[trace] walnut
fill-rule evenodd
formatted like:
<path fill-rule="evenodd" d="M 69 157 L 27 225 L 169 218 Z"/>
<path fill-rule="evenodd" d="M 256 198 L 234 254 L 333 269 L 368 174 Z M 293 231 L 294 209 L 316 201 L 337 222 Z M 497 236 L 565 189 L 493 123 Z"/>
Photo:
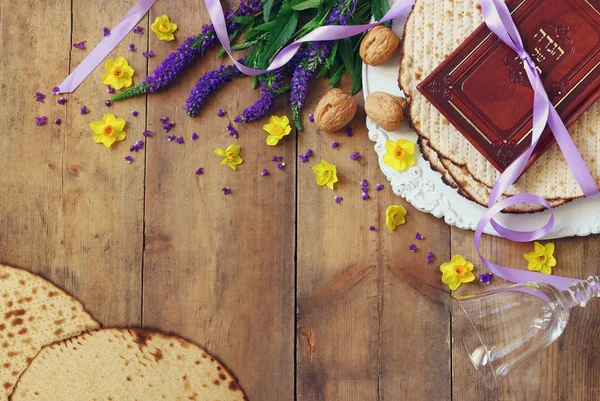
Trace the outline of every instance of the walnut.
<path fill-rule="evenodd" d="M 393 57 L 400 47 L 401 39 L 389 28 L 380 25 L 373 28 L 366 34 L 361 43 L 360 48 L 360 55 L 364 62 L 369 65 L 376 66 L 381 65 Z"/>
<path fill-rule="evenodd" d="M 386 131 L 390 132 L 398 129 L 401 125 L 405 118 L 405 109 L 407 105 L 406 99 L 383 92 L 374 92 L 369 94 L 365 103 L 365 109 L 368 116 L 379 126 Z"/>
<path fill-rule="evenodd" d="M 314 113 L 316 126 L 318 130 L 326 132 L 335 132 L 340 130 L 350 122 L 356 113 L 358 106 L 354 98 L 340 89 L 334 88 L 325 94 L 325 95 L 318 104 Z"/>

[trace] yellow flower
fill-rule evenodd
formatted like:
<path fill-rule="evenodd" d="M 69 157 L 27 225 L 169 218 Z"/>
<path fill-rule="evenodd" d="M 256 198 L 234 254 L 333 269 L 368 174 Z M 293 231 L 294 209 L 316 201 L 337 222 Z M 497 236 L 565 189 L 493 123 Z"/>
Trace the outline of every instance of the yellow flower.
<path fill-rule="evenodd" d="M 450 262 L 443 263 L 440 267 L 440 271 L 442 272 L 442 282 L 447 285 L 448 285 L 449 289 L 453 291 L 459 288 L 462 284 L 474 281 L 475 277 L 472 272 L 473 268 L 473 263 L 466 261 L 464 257 L 460 255 L 454 255 Z"/>
<path fill-rule="evenodd" d="M 326 186 L 333 191 L 334 187 L 334 184 L 338 182 L 336 170 L 336 166 L 325 161 L 326 160 L 321 160 L 320 164 L 313 165 L 313 170 L 316 175 L 316 181 L 319 186 Z"/>
<path fill-rule="evenodd" d="M 407 213 L 406 209 L 400 205 L 392 205 L 387 208 L 386 213 L 386 226 L 390 231 L 394 231 L 396 227 L 405 223 L 405 216 Z"/>
<path fill-rule="evenodd" d="M 523 255 L 525 259 L 529 262 L 528 267 L 529 271 L 539 271 L 544 274 L 551 274 L 551 268 L 556 266 L 557 262 L 553 255 L 554 249 L 554 243 L 547 243 L 545 246 L 535 241 L 534 246 L 534 251 Z"/>
<path fill-rule="evenodd" d="M 127 132 L 123 131 L 126 123 L 125 120 L 116 118 L 113 114 L 105 114 L 101 121 L 97 121 L 90 123 L 90 129 L 95 133 L 94 140 L 97 143 L 103 143 L 107 149 L 116 141 L 124 141 Z"/>
<path fill-rule="evenodd" d="M 155 19 L 155 22 L 151 25 L 151 29 L 156 33 L 159 40 L 170 41 L 174 40 L 174 35 L 173 33 L 177 30 L 178 26 L 174 23 L 172 23 L 167 15 L 161 15 Z"/>
<path fill-rule="evenodd" d="M 289 123 L 289 120 L 286 115 L 282 117 L 272 116 L 269 121 L 269 123 L 263 126 L 264 130 L 269 133 L 269 135 L 266 140 L 266 143 L 271 146 L 275 146 L 284 136 L 289 135 L 291 131 L 291 127 Z"/>
<path fill-rule="evenodd" d="M 107 60 L 105 64 L 106 71 L 102 77 L 102 84 L 109 85 L 115 89 L 120 89 L 124 87 L 128 87 L 132 85 L 132 77 L 134 73 L 134 69 L 128 65 L 127 59 L 121 56 L 113 60 L 111 59 Z"/>
<path fill-rule="evenodd" d="M 241 150 L 240 146 L 232 144 L 228 146 L 226 150 L 220 149 L 220 148 L 215 150 L 215 154 L 216 154 L 225 158 L 221 161 L 221 165 L 226 165 L 230 166 L 234 171 L 238 168 L 235 166 L 242 164 L 243 160 L 239 154 Z"/>
<path fill-rule="evenodd" d="M 386 152 L 383 156 L 383 161 L 385 165 L 389 166 L 398 171 L 401 171 L 415 164 L 414 157 L 415 143 L 401 139 L 396 141 L 387 140 L 385 145 L 386 149 Z"/>

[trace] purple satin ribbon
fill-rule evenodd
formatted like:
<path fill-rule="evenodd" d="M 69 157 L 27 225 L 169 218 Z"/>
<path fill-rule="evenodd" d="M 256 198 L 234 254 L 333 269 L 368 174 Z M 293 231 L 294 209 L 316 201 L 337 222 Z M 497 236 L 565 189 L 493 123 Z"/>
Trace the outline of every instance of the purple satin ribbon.
<path fill-rule="evenodd" d="M 139 0 L 111 30 L 110 35 L 104 38 L 84 59 L 58 87 L 59 89 L 58 93 L 69 93 L 74 91 L 128 34 L 144 16 L 155 2 L 157 0 Z"/>

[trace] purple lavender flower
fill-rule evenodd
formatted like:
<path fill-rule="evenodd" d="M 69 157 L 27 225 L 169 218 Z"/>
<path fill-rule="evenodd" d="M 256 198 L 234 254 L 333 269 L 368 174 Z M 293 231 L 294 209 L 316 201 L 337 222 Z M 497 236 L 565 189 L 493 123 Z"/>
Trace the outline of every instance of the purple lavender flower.
<path fill-rule="evenodd" d="M 131 152 L 137 152 L 143 148 L 144 144 L 144 142 L 140 140 L 141 141 L 137 141 L 134 145 L 131 146 L 130 151 Z"/>
<path fill-rule="evenodd" d="M 112 103 L 110 100 L 105 100 L 105 102 L 104 102 L 107 107 L 110 107 Z"/>
<path fill-rule="evenodd" d="M 262 176 L 268 176 L 269 174 L 268 170 L 267 169 L 263 169 L 261 173 Z"/>
<path fill-rule="evenodd" d="M 131 112 L 132 116 L 137 117 L 139 113 L 136 111 L 134 110 Z"/>
<path fill-rule="evenodd" d="M 307 148 L 306 155 L 308 157 L 310 157 L 312 155 L 313 151 L 309 148 L 308 150 Z"/>
<path fill-rule="evenodd" d="M 57 101 L 58 104 L 63 105 L 67 103 L 67 98 L 64 97 L 60 97 Z"/>
<path fill-rule="evenodd" d="M 277 169 L 283 170 L 285 168 L 286 164 L 282 162 L 283 163 L 279 163 L 277 167 L 279 168 Z"/>
<path fill-rule="evenodd" d="M 370 231 L 376 231 L 376 227 L 371 225 L 369 228 Z"/>
<path fill-rule="evenodd" d="M 81 50 L 85 50 L 86 46 L 85 47 L 85 43 L 83 40 L 82 42 L 76 43 L 73 44 L 73 47 L 76 48 L 80 49 Z"/>
<path fill-rule="evenodd" d="M 235 127 L 234 128 L 230 122 L 227 126 L 227 129 L 229 133 L 229 136 L 236 138 L 239 136 L 238 133 L 238 132 Z"/>
<path fill-rule="evenodd" d="M 417 232 L 415 238 L 418 240 L 423 240 L 424 238 L 424 236 L 420 233 Z"/>
<path fill-rule="evenodd" d="M 226 113 L 223 109 L 219 109 L 217 113 L 217 114 L 219 117 L 223 117 Z"/>
<path fill-rule="evenodd" d="M 170 142 L 176 139 L 177 138 L 173 135 L 169 135 L 167 136 L 166 137 L 169 142 Z"/>
<path fill-rule="evenodd" d="M 135 45 L 134 43 L 130 43 L 128 47 L 130 51 L 134 51 L 136 50 Z"/>
<path fill-rule="evenodd" d="M 108 27 L 104 27 L 103 29 L 103 33 L 104 37 L 106 37 L 110 36 L 111 32 L 109 28 Z"/>
<path fill-rule="evenodd" d="M 62 121 L 60 118 L 57 118 L 54 123 L 57 125 L 61 125 Z"/>
<path fill-rule="evenodd" d="M 169 132 L 171 128 L 176 124 L 170 121 L 168 121 L 163 125 L 163 129 L 165 132 Z"/>
<path fill-rule="evenodd" d="M 309 160 L 307 156 L 303 154 L 299 155 L 300 160 L 304 163 L 308 162 Z"/>
<path fill-rule="evenodd" d="M 224 195 L 228 195 L 231 194 L 231 190 L 230 189 L 225 187 L 225 188 L 222 189 L 222 191 Z"/>
<path fill-rule="evenodd" d="M 179 144 L 183 144 L 184 142 L 183 137 L 178 137 L 176 140 L 177 143 Z"/>
<path fill-rule="evenodd" d="M 196 116 L 208 97 L 227 83 L 232 81 L 232 77 L 240 76 L 241 72 L 233 65 L 228 66 L 222 65 L 217 69 L 208 72 L 199 79 L 187 98 L 184 108 L 187 115 L 192 116 Z"/>
<path fill-rule="evenodd" d="M 362 195 L 362 200 L 365 201 L 371 198 L 370 197 L 366 192 L 363 192 Z"/>
<path fill-rule="evenodd" d="M 146 130 L 141 134 L 145 137 L 149 137 L 152 136 L 152 132 L 148 130 Z"/>
<path fill-rule="evenodd" d="M 435 258 L 435 256 L 433 252 L 429 252 L 426 256 L 427 260 L 427 263 L 430 264 L 432 263 Z"/>
<path fill-rule="evenodd" d="M 200 137 L 195 133 L 193 133 L 191 137 L 192 140 L 194 141 L 198 139 Z"/>
<path fill-rule="evenodd" d="M 339 145 L 339 142 L 335 141 L 333 143 L 332 141 L 331 147 L 334 149 L 338 147 L 339 147 L 340 143 Z"/>
<path fill-rule="evenodd" d="M 111 94 L 114 94 L 115 93 L 115 89 L 112 86 L 108 85 L 107 88 L 107 92 Z"/>
<path fill-rule="evenodd" d="M 340 196 L 336 196 L 334 199 L 337 204 L 341 204 L 341 203 L 343 200 L 344 199 Z"/>
<path fill-rule="evenodd" d="M 308 116 L 308 120 L 311 122 L 314 122 L 315 118 L 314 120 L 314 116 L 313 114 L 309 114 Z"/>
<path fill-rule="evenodd" d="M 38 91 L 35 94 L 36 101 L 41 102 L 39 103 L 44 103 L 45 101 L 46 95 Z"/>
<path fill-rule="evenodd" d="M 130 164 L 132 163 L 133 159 L 129 154 L 128 156 L 127 156 L 124 158 L 127 163 Z"/>
<path fill-rule="evenodd" d="M 384 187 L 384 185 L 382 184 L 377 184 L 376 189 L 376 191 L 381 191 Z"/>
<path fill-rule="evenodd" d="M 47 116 L 38 116 L 40 117 L 35 117 L 36 125 L 38 126 L 42 126 L 46 124 L 47 120 Z"/>
<path fill-rule="evenodd" d="M 479 275 L 479 281 L 484 284 L 489 285 L 491 284 L 491 281 L 493 277 L 493 273 L 484 273 Z"/>
<path fill-rule="evenodd" d="M 345 130 L 346 135 L 349 137 L 353 137 L 353 131 L 351 127 L 347 127 Z"/>
<path fill-rule="evenodd" d="M 52 93 L 55 95 L 59 94 L 60 93 L 60 89 L 59 87 L 55 87 L 52 89 Z"/>
<path fill-rule="evenodd" d="M 144 28 L 141 26 L 136 26 L 135 28 L 134 26 L 133 33 L 140 35 L 143 35 L 144 31 Z"/>
<path fill-rule="evenodd" d="M 198 168 L 195 172 L 195 175 L 200 175 L 204 173 L 204 169 L 202 167 Z"/>
<path fill-rule="evenodd" d="M 154 56 L 154 52 L 151 50 L 147 51 L 149 52 L 142 52 L 142 55 L 147 58 L 150 58 Z"/>
<path fill-rule="evenodd" d="M 417 250 L 417 248 L 416 244 L 412 244 L 409 246 L 409 250 L 413 251 L 413 252 Z"/>
<path fill-rule="evenodd" d="M 240 116 L 236 117 L 236 121 L 247 123 L 256 121 L 260 119 L 265 116 L 272 107 L 277 96 L 276 92 L 271 91 L 264 82 L 261 82 L 261 89 L 262 93 L 259 99 L 256 103 L 249 107 L 243 110 L 242 114 Z"/>
<path fill-rule="evenodd" d="M 113 98 L 112 100 L 120 100 L 145 93 L 158 91 L 169 85 L 178 77 L 182 70 L 189 66 L 199 57 L 219 42 L 214 29 L 213 25 L 205 25 L 200 35 L 188 37 L 177 50 L 173 52 L 150 74 L 138 85 L 128 89 Z M 238 17 L 252 15 L 262 11 L 262 2 L 259 0 L 242 0 L 240 4 L 234 11 L 230 10 L 225 13 L 226 24 L 228 32 L 234 32 L 240 28 L 241 24 L 234 20 Z"/>
<path fill-rule="evenodd" d="M 350 158 L 355 161 L 361 160 L 362 156 L 359 152 L 354 152 L 356 153 L 351 154 Z"/>
<path fill-rule="evenodd" d="M 86 107 L 85 105 L 81 107 L 80 112 L 83 115 L 88 113 L 87 105 Z"/>
<path fill-rule="evenodd" d="M 159 120 L 162 124 L 165 124 L 170 121 L 169 117 L 160 117 Z"/>
<path fill-rule="evenodd" d="M 272 160 L 274 162 L 280 162 L 283 158 L 284 157 L 278 156 L 274 156 Z"/>

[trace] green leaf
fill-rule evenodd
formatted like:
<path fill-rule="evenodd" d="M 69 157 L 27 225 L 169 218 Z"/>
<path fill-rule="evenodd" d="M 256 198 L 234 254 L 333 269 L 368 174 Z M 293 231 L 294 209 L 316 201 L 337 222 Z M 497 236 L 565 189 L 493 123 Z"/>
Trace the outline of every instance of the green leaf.
<path fill-rule="evenodd" d="M 354 67 L 354 59 L 353 61 L 354 51 L 352 43 L 351 38 L 344 38 L 339 41 L 340 43 L 339 48 L 339 52 L 341 59 L 346 71 L 350 74 L 352 74 Z"/>
<path fill-rule="evenodd" d="M 294 10 L 299 11 L 314 8 L 318 8 L 321 4 L 321 0 L 295 0 L 291 2 L 291 8 Z"/>
<path fill-rule="evenodd" d="M 259 81 L 258 76 L 253 76 L 252 79 L 251 83 L 252 89 L 256 89 L 258 87 L 259 83 Z"/>
<path fill-rule="evenodd" d="M 323 67 L 318 75 L 318 79 L 319 78 L 325 75 L 332 68 L 334 61 L 336 57 L 337 51 L 339 45 L 339 41 L 335 41 L 335 42 L 332 48 L 331 53 L 327 59 L 326 59 Z"/>
<path fill-rule="evenodd" d="M 376 21 L 379 21 L 385 14 L 389 9 L 389 5 L 388 0 L 370 0 L 371 10 L 372 13 Z"/>
<path fill-rule="evenodd" d="M 271 12 L 273 5 L 274 0 L 263 0 L 263 6 L 264 20 L 265 22 L 269 22 L 269 20 Z"/>
<path fill-rule="evenodd" d="M 332 88 L 338 83 L 342 76 L 344 72 L 345 68 L 343 65 L 338 66 L 336 70 L 334 67 L 334 73 L 331 77 L 329 83 L 329 87 Z"/>
<path fill-rule="evenodd" d="M 352 75 L 353 84 L 352 87 L 352 95 L 356 95 L 362 88 L 362 59 L 359 57 L 357 57 Z"/>
<path fill-rule="evenodd" d="M 269 36 L 269 38 L 259 59 L 260 68 L 265 68 L 274 54 L 285 45 L 295 32 L 298 21 L 298 12 L 294 12 L 290 13 L 285 13 L 278 17 L 275 25 Z"/>

